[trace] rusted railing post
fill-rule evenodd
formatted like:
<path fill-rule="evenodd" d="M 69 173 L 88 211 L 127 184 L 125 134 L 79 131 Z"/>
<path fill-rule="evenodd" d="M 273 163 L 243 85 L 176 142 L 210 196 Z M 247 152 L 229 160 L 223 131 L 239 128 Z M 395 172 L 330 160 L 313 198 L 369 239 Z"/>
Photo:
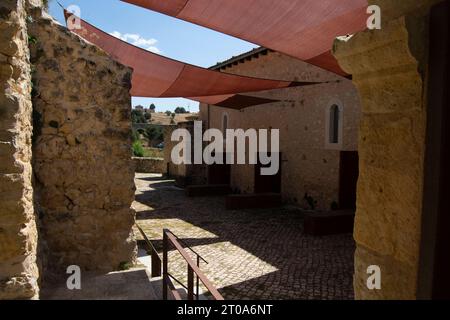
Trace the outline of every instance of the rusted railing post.
<path fill-rule="evenodd" d="M 136 226 L 144 239 L 148 247 L 148 251 L 147 252 L 151 257 L 151 276 L 152 278 L 161 276 L 161 260 L 158 253 L 156 249 L 141 227 L 137 224 L 136 225 Z"/>
<path fill-rule="evenodd" d="M 161 261 L 156 251 L 152 250 L 151 253 L 151 266 L 152 268 L 151 273 L 152 277 L 160 277 L 161 275 Z"/>
<path fill-rule="evenodd" d="M 196 295 L 198 301 L 199 299 L 199 277 L 196 273 Z M 200 257 L 201 256 L 197 255 L 197 267 L 201 268 L 200 267 Z"/>
<path fill-rule="evenodd" d="M 172 233 L 168 230 L 164 228 L 163 235 L 163 296 L 164 300 L 167 300 L 168 294 L 168 290 L 170 289 L 175 300 L 182 300 L 181 296 L 173 284 L 171 279 L 175 280 L 181 286 L 188 291 L 188 300 L 194 300 L 195 293 L 194 290 L 194 274 L 196 274 L 198 279 L 202 282 L 215 300 L 224 300 L 223 296 L 219 292 L 200 269 L 199 266 L 200 262 L 197 258 L 197 265 L 192 259 L 180 243 L 179 239 Z M 177 250 L 188 264 L 188 285 L 186 286 L 168 273 L 168 257 L 169 243 Z M 198 300 L 199 286 L 197 282 L 197 298 Z M 202 257 L 199 258 L 207 263 Z M 199 256 L 196 252 L 190 249 L 192 251 Z"/>
<path fill-rule="evenodd" d="M 191 266 L 189 264 L 188 266 L 188 300 L 194 300 L 194 272 Z"/>
<path fill-rule="evenodd" d="M 163 300 L 168 300 L 168 282 L 167 284 L 168 278 L 168 242 L 167 231 L 165 228 L 163 231 Z"/>

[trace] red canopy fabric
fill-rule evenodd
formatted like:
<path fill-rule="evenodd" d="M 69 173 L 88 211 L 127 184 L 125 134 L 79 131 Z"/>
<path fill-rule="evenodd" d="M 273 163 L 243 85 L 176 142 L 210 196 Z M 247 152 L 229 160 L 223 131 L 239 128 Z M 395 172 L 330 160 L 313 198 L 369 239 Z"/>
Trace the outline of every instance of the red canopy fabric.
<path fill-rule="evenodd" d="M 134 69 L 132 83 L 131 95 L 142 97 L 183 97 L 211 104 L 218 104 L 231 98 L 236 93 L 252 92 L 306 85 L 316 84 L 318 82 L 294 82 L 262 79 L 229 74 L 211 70 L 187 64 L 158 55 L 127 43 L 103 31 L 80 19 L 81 28 L 71 30 L 90 42 L 101 48 L 117 61 Z M 65 10 L 66 20 L 73 15 Z M 262 100 L 254 97 L 254 102 L 259 104 Z"/>
<path fill-rule="evenodd" d="M 214 105 L 221 107 L 239 110 L 247 108 L 253 106 L 266 104 L 270 103 L 279 102 L 279 100 L 258 97 L 238 94 L 232 95 L 226 95 L 206 97 L 190 98 L 190 99 L 202 102 L 207 104 Z"/>
<path fill-rule="evenodd" d="M 340 67 L 330 51 L 334 40 L 338 36 L 352 34 L 365 29 L 368 16 L 366 12 L 368 5 L 368 0 L 205 0 L 121 0 L 133 4 L 206 27 L 289 55 L 340 75 L 347 75 Z"/>

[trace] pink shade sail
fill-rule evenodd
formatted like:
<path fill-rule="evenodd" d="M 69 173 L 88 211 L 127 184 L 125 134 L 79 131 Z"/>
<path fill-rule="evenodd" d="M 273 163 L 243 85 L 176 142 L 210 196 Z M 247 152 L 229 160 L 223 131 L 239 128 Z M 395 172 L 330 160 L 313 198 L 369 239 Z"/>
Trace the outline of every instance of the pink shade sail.
<path fill-rule="evenodd" d="M 317 82 L 294 82 L 262 79 L 229 74 L 198 67 L 167 58 L 134 46 L 103 31 L 80 19 L 80 28 L 71 30 L 88 41 L 96 45 L 105 51 L 114 59 L 122 64 L 133 68 L 131 95 L 142 97 L 154 97 L 158 98 L 183 97 L 211 104 L 217 104 L 229 99 L 236 93 L 254 92 L 298 86 L 317 84 Z M 66 20 L 71 18 L 72 14 L 65 11 Z M 255 98 L 254 103 L 263 101 Z"/>
<path fill-rule="evenodd" d="M 122 0 L 122 1 L 155 11 L 224 33 L 280 52 L 307 62 L 332 72 L 343 76 L 347 75 L 339 66 L 336 60 L 331 53 L 333 42 L 336 37 L 359 32 L 366 28 L 368 0 L 362 0 L 163 0 Z"/>

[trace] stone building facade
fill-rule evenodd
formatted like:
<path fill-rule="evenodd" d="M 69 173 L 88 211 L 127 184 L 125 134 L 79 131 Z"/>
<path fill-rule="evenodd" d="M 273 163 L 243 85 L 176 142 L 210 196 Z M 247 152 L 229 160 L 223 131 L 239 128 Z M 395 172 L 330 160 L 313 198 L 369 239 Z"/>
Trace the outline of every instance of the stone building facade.
<path fill-rule="evenodd" d="M 358 129 L 360 114 L 360 103 L 356 89 L 350 80 L 338 76 L 301 61 L 276 52 L 260 48 L 220 64 L 212 68 L 229 73 L 250 76 L 291 81 L 300 81 L 321 82 L 320 84 L 249 94 L 255 96 L 279 100 L 278 102 L 237 110 L 201 104 L 200 109 L 201 118 L 206 128 L 216 128 L 223 131 L 223 121 L 227 121 L 227 129 L 280 129 L 281 175 L 281 193 L 285 201 L 310 209 L 305 199 L 306 194 L 316 202 L 316 209 L 328 210 L 339 201 L 341 152 L 356 152 L 358 148 Z M 253 165 L 231 165 L 231 187 L 242 193 L 255 193 L 255 171 Z M 333 124 L 330 120 L 332 109 L 337 106 L 339 108 L 338 141 L 331 141 L 330 136 Z"/>
<path fill-rule="evenodd" d="M 50 272 L 64 273 L 69 265 L 75 264 L 85 270 L 106 271 L 118 270 L 123 263 L 134 263 L 136 256 L 136 243 L 132 229 L 136 213 L 130 208 L 134 197 L 134 168 L 131 158 L 131 98 L 129 93 L 132 71 L 114 61 L 104 52 L 73 34 L 57 23 L 43 11 L 39 0 L 5 0 L 0 3 L 0 127 L 0 299 L 37 299 L 42 280 Z"/>
<path fill-rule="evenodd" d="M 194 134 L 194 121 L 185 121 L 175 125 L 165 126 L 164 131 L 164 161 L 165 173 L 172 178 L 175 179 L 177 186 L 184 187 L 190 185 L 203 185 L 207 183 L 207 169 L 205 165 L 185 164 L 174 164 L 172 160 L 172 151 L 178 142 L 172 141 L 172 135 L 175 130 L 179 129 L 188 130 L 193 137 Z"/>

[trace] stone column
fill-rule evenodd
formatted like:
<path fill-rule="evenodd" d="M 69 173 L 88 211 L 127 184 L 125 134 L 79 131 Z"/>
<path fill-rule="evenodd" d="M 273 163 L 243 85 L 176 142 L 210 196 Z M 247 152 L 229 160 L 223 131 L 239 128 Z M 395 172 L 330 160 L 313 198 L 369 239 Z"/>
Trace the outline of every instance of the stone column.
<path fill-rule="evenodd" d="M 357 198 L 357 208 L 354 237 L 357 243 L 354 284 L 356 299 L 416 299 L 420 243 L 425 142 L 426 108 L 427 33 L 429 7 L 439 0 L 404 0 L 400 1 L 378 0 L 371 0 L 370 3 L 379 5 L 382 10 L 382 29 L 357 33 L 351 39 L 335 41 L 335 55 L 343 69 L 353 75 L 353 81 L 360 94 L 363 110 L 359 139 L 360 169 Z M 381 266 L 382 286 L 381 290 L 368 290 L 367 285 L 367 268 L 371 265 Z"/>
<path fill-rule="evenodd" d="M 37 233 L 33 202 L 31 156 L 31 139 L 32 129 L 31 120 L 32 112 L 31 95 L 31 78 L 29 61 L 28 38 L 26 26 L 26 19 L 25 0 L 2 0 L 0 4 L 0 150 L 0 299 L 25 299 L 36 298 L 38 294 L 38 270 L 36 262 L 37 238 Z"/>

